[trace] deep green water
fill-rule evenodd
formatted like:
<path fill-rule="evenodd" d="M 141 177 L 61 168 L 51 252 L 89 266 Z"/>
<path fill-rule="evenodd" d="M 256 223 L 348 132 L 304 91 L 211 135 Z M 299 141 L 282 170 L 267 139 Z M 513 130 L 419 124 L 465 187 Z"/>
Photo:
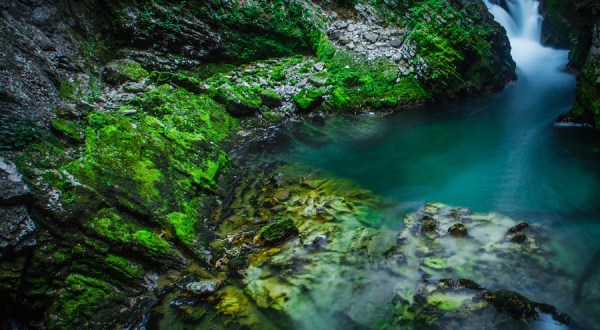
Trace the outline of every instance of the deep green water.
<path fill-rule="evenodd" d="M 335 176 L 348 178 L 393 201 L 400 213 L 413 212 L 429 200 L 485 212 L 496 211 L 526 222 L 543 224 L 551 229 L 552 235 L 546 243 L 554 247 L 556 261 L 577 280 L 589 263 L 600 263 L 591 258 L 600 247 L 600 154 L 592 129 L 580 127 L 555 127 L 556 117 L 569 110 L 574 98 L 575 77 L 563 70 L 567 60 L 567 51 L 552 50 L 524 40 L 512 40 L 514 57 L 518 65 L 518 81 L 500 93 L 443 105 L 427 106 L 383 117 L 338 118 L 290 123 L 278 130 L 274 138 L 254 146 L 242 154 L 244 159 L 253 158 L 268 161 L 278 160 L 290 163 L 299 163 L 328 172 Z M 574 298 L 575 292 L 539 292 L 539 288 L 532 287 L 525 293 L 534 299 L 544 298 L 571 315 L 579 322 L 589 328 L 599 327 L 600 321 L 600 302 L 582 303 Z M 397 223 L 388 223 L 392 227 L 401 227 L 400 218 Z M 508 289 L 512 283 L 504 283 Z"/>

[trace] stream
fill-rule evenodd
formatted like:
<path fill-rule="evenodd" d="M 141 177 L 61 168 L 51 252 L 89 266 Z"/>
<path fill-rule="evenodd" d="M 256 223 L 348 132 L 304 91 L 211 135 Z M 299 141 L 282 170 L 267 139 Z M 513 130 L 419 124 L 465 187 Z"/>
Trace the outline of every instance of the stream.
<path fill-rule="evenodd" d="M 513 58 L 517 64 L 518 80 L 498 93 L 447 104 L 425 106 L 385 117 L 333 118 L 324 120 L 292 122 L 278 129 L 274 138 L 243 152 L 243 157 L 256 159 L 264 162 L 277 161 L 300 164 L 330 173 L 334 176 L 351 180 L 394 202 L 396 212 L 407 215 L 431 201 L 466 207 L 478 212 L 498 212 L 519 220 L 543 225 L 549 229 L 551 238 L 546 242 L 554 251 L 553 259 L 565 273 L 574 274 L 572 281 L 585 281 L 596 274 L 589 274 L 600 261 L 596 253 L 600 248 L 600 222 L 600 153 L 590 128 L 554 125 L 558 116 L 569 111 L 574 99 L 575 77 L 564 69 L 568 61 L 568 51 L 545 48 L 539 44 L 541 17 L 538 13 L 538 2 L 529 0 L 509 0 L 509 13 L 500 7 L 487 2 L 496 19 L 506 28 L 511 41 Z M 600 302 L 596 299 L 582 303 L 574 290 L 567 292 L 560 290 L 541 292 L 539 287 L 532 287 L 522 292 L 532 298 L 542 297 L 569 315 L 586 328 L 597 328 L 600 321 Z M 402 222 L 395 218 L 384 225 L 392 228 L 401 228 Z M 586 282 L 579 288 L 585 296 Z"/>

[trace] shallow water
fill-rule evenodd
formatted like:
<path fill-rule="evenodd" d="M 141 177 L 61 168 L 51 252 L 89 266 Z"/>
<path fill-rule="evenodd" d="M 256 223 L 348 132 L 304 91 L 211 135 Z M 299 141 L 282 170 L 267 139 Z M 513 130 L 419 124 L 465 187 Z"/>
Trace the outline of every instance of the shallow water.
<path fill-rule="evenodd" d="M 577 282 L 589 263 L 600 263 L 591 258 L 600 247 L 600 166 L 600 154 L 592 130 L 579 127 L 556 127 L 554 123 L 558 115 L 568 112 L 574 100 L 575 77 L 563 70 L 567 62 L 567 51 L 544 48 L 534 41 L 512 37 L 513 55 L 518 67 L 518 81 L 500 93 L 444 105 L 427 106 L 390 116 L 353 119 L 335 118 L 319 122 L 294 122 L 281 128 L 274 139 L 253 147 L 243 154 L 246 159 L 252 155 L 263 161 L 281 160 L 290 163 L 300 163 L 316 169 L 322 169 L 336 176 L 350 179 L 395 202 L 397 212 L 406 213 L 414 211 L 428 201 L 436 201 L 484 212 L 498 211 L 521 221 L 543 224 L 551 230 L 550 238 L 545 244 L 554 250 L 553 260 Z M 566 312 L 587 328 L 597 328 L 600 323 L 600 301 L 583 302 L 575 300 L 575 289 L 542 292 L 541 285 L 525 288 L 520 291 L 533 299 L 543 299 Z M 397 222 L 391 221 L 387 226 L 399 228 L 402 221 L 398 218 Z M 512 283 L 501 283 L 510 290 Z"/>

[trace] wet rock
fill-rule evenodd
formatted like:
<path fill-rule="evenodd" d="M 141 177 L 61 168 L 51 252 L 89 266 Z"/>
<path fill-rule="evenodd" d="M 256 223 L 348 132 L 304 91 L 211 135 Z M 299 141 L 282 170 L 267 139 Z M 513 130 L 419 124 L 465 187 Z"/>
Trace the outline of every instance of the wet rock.
<path fill-rule="evenodd" d="M 426 233 L 435 233 L 438 227 L 438 222 L 432 219 L 428 219 L 424 221 L 421 228 L 421 232 Z"/>
<path fill-rule="evenodd" d="M 510 290 L 501 289 L 493 292 L 485 292 L 482 297 L 492 304 L 499 311 L 504 312 L 516 319 L 525 318 L 538 318 L 539 314 L 536 310 L 537 303 L 530 300 L 518 293 Z"/>
<path fill-rule="evenodd" d="M 518 243 L 522 243 L 526 241 L 527 237 L 526 235 L 522 233 L 519 233 L 515 235 L 510 239 L 511 242 Z"/>
<path fill-rule="evenodd" d="M 507 231 L 510 233 L 516 233 L 521 231 L 529 227 L 528 223 L 524 222 L 522 222 L 512 227 Z"/>
<path fill-rule="evenodd" d="M 460 223 L 452 225 L 448 230 L 448 232 L 451 236 L 458 237 L 464 237 L 468 236 L 468 232 L 466 228 L 463 224 Z"/>
<path fill-rule="evenodd" d="M 283 202 L 287 201 L 289 199 L 290 195 L 290 193 L 288 189 L 280 189 L 276 191 L 273 197 L 277 199 L 278 201 Z"/>
<path fill-rule="evenodd" d="M 28 187 L 24 182 L 15 165 L 0 157 L 0 205 L 13 205 L 25 202 L 30 195 L 30 191 Z"/>
<path fill-rule="evenodd" d="M 35 224 L 29 215 L 26 205 L 30 195 L 30 191 L 28 187 L 24 182 L 15 165 L 0 157 L 0 256 L 9 249 L 19 250 L 26 247 L 35 245 L 36 241 L 33 235 L 36 228 Z"/>
<path fill-rule="evenodd" d="M 209 296 L 214 294 L 223 283 L 223 280 L 203 280 L 199 281 L 193 282 L 186 284 L 185 289 L 189 292 L 195 295 L 204 297 L 205 296 Z"/>
<path fill-rule="evenodd" d="M 19 250 L 26 247 L 35 245 L 36 241 L 32 236 L 36 228 L 35 224 L 29 215 L 26 207 L 22 205 L 16 206 L 0 207 L 0 218 L 2 221 L 0 224 L 0 255 L 4 252 L 9 249 Z"/>
<path fill-rule="evenodd" d="M 273 223 L 263 227 L 259 232 L 257 243 L 261 241 L 268 245 L 276 245 L 281 243 L 297 235 L 298 235 L 299 231 L 292 220 L 288 218 L 283 218 Z"/>
<path fill-rule="evenodd" d="M 246 256 L 237 256 L 239 257 L 232 258 L 227 264 L 228 269 L 228 273 L 235 276 L 238 276 L 242 275 L 243 270 L 248 266 L 249 260 Z"/>

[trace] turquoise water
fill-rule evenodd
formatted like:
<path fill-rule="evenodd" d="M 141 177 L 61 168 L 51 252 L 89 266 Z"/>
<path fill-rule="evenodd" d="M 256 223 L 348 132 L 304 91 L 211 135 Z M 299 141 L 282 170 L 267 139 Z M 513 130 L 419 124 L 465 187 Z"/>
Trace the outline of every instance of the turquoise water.
<path fill-rule="evenodd" d="M 545 48 L 524 40 L 512 40 L 514 57 L 517 62 L 519 80 L 500 93 L 441 105 L 425 106 L 384 117 L 338 118 L 292 122 L 279 129 L 274 138 L 252 147 L 242 157 L 302 164 L 329 172 L 336 176 L 350 179 L 371 190 L 392 200 L 401 213 L 413 212 L 430 200 L 484 212 L 496 211 L 523 221 L 542 224 L 550 229 L 552 234 L 547 244 L 555 250 L 554 260 L 568 273 L 575 274 L 573 280 L 579 281 L 588 264 L 600 263 L 592 257 L 600 248 L 600 153 L 592 130 L 584 127 L 555 127 L 556 117 L 569 110 L 574 98 L 575 77 L 563 70 L 567 60 L 567 52 Z M 535 297 L 543 296 L 590 329 L 600 324 L 600 302 L 582 303 L 575 298 L 575 292 L 539 292 L 538 287 L 522 293 Z M 594 273 L 587 280 L 600 276 Z M 587 281 L 582 288 L 585 295 Z M 391 227 L 401 226 L 390 222 Z"/>

